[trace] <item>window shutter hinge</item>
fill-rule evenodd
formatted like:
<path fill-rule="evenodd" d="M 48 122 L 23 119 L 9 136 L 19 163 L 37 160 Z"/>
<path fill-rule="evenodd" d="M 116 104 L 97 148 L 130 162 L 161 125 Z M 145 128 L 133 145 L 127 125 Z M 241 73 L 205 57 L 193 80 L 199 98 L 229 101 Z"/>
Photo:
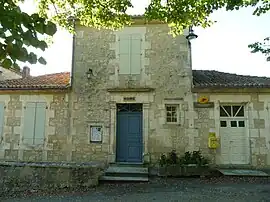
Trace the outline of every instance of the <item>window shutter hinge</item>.
<path fill-rule="evenodd" d="M 46 109 L 48 109 L 48 106 L 46 106 Z"/>
<path fill-rule="evenodd" d="M 5 109 L 8 107 L 4 106 L 4 110 Z"/>
<path fill-rule="evenodd" d="M 26 106 L 24 106 L 24 109 L 26 109 Z"/>

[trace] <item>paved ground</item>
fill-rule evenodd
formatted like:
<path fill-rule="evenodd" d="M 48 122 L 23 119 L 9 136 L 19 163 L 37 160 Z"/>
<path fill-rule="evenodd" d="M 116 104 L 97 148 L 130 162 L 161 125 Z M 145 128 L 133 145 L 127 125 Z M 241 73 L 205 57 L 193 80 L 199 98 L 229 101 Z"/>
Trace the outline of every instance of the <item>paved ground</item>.
<path fill-rule="evenodd" d="M 207 202 L 224 202 L 232 201 L 239 202 L 264 202 L 270 201 L 270 178 L 241 178 L 235 177 L 231 178 L 225 177 L 218 177 L 220 178 L 202 179 L 152 179 L 149 183 L 121 184 L 104 184 L 94 189 L 87 190 L 63 191 L 56 193 L 25 193 L 20 196 L 15 196 L 7 198 L 0 198 L 0 201 L 13 202 L 60 202 L 87 202 L 92 201 L 96 202 L 101 201 L 121 201 L 125 202 L 142 201 L 146 202 L 149 201 L 183 201 L 183 202 L 187 201 L 194 202 L 198 201 Z"/>

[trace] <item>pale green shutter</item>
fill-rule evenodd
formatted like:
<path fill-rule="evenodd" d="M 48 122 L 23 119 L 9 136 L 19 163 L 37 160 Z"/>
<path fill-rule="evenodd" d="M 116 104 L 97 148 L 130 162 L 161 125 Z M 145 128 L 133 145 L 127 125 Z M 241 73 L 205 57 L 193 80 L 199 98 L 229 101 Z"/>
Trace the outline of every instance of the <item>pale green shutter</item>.
<path fill-rule="evenodd" d="M 4 117 L 5 107 L 4 103 L 0 103 L 0 144 L 1 144 L 3 136 L 3 132 L 4 122 Z"/>
<path fill-rule="evenodd" d="M 32 103 L 27 103 L 25 109 L 24 108 L 23 127 L 23 142 L 29 144 L 33 144 L 34 142 L 34 133 L 35 117 L 35 113 L 36 103 Z"/>
<path fill-rule="evenodd" d="M 141 34 L 132 34 L 131 39 L 131 63 L 130 61 L 131 67 L 131 74 L 140 74 L 141 70 L 141 56 L 142 52 L 141 51 L 141 43 L 142 41 Z"/>
<path fill-rule="evenodd" d="M 36 103 L 36 107 L 35 122 L 35 127 L 34 140 L 34 144 L 39 145 L 37 144 L 42 144 L 44 143 L 45 133 L 46 115 L 46 103 Z"/>
<path fill-rule="evenodd" d="M 128 35 L 120 35 L 119 38 L 119 66 L 120 64 L 119 70 L 119 74 L 130 74 L 130 36 Z"/>

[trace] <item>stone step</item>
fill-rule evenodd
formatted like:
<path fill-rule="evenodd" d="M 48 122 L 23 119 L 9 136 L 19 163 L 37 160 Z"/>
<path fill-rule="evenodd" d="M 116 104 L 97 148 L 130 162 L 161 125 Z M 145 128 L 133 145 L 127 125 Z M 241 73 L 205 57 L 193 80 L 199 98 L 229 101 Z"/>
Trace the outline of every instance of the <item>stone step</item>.
<path fill-rule="evenodd" d="M 128 166 L 124 167 L 115 166 L 111 166 L 104 172 L 109 173 L 115 173 L 132 174 L 147 174 L 148 176 L 148 168 L 144 167 L 126 167 Z"/>
<path fill-rule="evenodd" d="M 125 177 L 148 177 L 148 173 L 113 173 L 105 172 L 105 176 L 110 176 Z"/>
<path fill-rule="evenodd" d="M 149 181 L 148 177 L 128 177 L 124 176 L 126 177 L 112 176 L 102 176 L 100 179 L 100 181 L 120 181 L 133 182 L 131 181 L 136 182 L 134 181 L 139 182 L 147 182 Z"/>
<path fill-rule="evenodd" d="M 130 163 L 131 162 L 119 162 L 115 163 L 111 163 L 110 165 L 115 166 L 125 166 L 134 167 L 132 166 L 138 167 L 142 167 L 145 165 L 143 163 L 139 162 L 138 163 L 134 162 Z"/>
<path fill-rule="evenodd" d="M 127 163 L 125 166 L 116 164 L 112 164 L 105 170 L 105 174 L 99 179 L 102 181 L 130 181 L 130 182 L 134 181 L 143 182 L 147 182 L 148 180 L 148 168 L 141 165 L 138 165 L 136 166 L 132 164 L 128 165 Z"/>

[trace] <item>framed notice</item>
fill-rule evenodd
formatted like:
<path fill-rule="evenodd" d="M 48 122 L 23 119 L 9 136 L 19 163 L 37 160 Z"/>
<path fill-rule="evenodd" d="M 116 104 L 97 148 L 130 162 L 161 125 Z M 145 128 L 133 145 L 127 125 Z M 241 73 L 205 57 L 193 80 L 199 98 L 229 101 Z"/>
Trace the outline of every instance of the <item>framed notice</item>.
<path fill-rule="evenodd" d="M 90 126 L 90 142 L 97 143 L 101 143 L 102 141 L 102 126 Z"/>

